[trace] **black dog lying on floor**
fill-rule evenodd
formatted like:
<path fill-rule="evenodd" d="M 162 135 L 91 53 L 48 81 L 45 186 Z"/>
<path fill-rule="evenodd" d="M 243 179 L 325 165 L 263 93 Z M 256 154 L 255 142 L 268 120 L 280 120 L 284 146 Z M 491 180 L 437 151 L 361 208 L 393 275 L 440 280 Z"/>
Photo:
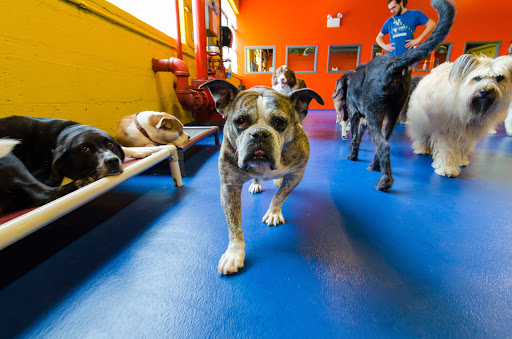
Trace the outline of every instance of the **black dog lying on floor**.
<path fill-rule="evenodd" d="M 16 116 L 0 118 L 0 215 L 12 211 L 41 205 L 65 195 L 85 185 L 91 181 L 110 175 L 117 175 L 123 172 L 122 163 L 124 159 L 124 154 L 121 148 L 109 134 L 92 126 L 82 125 L 72 121 L 56 119 Z M 64 178 L 71 179 L 75 181 L 60 187 Z"/>
<path fill-rule="evenodd" d="M 411 78 L 410 67 L 429 55 L 436 48 L 440 45 L 449 32 L 455 15 L 455 10 L 453 4 L 446 0 L 432 0 L 432 5 L 439 13 L 439 22 L 429 38 L 415 49 L 410 49 L 400 56 L 386 54 L 374 58 L 364 66 L 359 68 L 354 72 L 348 75 L 346 98 L 345 98 L 350 118 L 352 139 L 350 147 L 351 151 L 346 159 L 357 160 L 361 136 L 358 132 L 360 119 L 364 117 L 371 137 L 376 146 L 374 159 L 367 169 L 381 171 L 382 175 L 375 187 L 379 190 L 388 190 L 394 182 L 391 171 L 390 160 L 390 148 L 387 141 L 391 135 L 397 122 L 399 114 L 405 103 L 409 93 Z M 384 120 L 388 121 L 385 127 L 384 136 L 382 129 Z"/>

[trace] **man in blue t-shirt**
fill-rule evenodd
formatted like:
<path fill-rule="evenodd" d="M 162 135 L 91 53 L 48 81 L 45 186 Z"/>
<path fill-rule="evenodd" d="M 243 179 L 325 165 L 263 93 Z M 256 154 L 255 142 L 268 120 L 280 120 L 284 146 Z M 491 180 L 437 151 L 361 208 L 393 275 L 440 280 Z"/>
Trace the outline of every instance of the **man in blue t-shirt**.
<path fill-rule="evenodd" d="M 412 48 L 430 34 L 435 27 L 436 23 L 419 10 L 406 10 L 407 0 L 388 0 L 388 10 L 392 13 L 392 17 L 387 20 L 376 38 L 377 43 L 390 54 L 397 55 L 401 55 L 408 49 Z M 418 25 L 425 25 L 426 27 L 422 34 L 414 39 L 414 33 Z M 390 35 L 390 43 L 386 44 L 383 40 L 383 37 L 388 34 Z"/>

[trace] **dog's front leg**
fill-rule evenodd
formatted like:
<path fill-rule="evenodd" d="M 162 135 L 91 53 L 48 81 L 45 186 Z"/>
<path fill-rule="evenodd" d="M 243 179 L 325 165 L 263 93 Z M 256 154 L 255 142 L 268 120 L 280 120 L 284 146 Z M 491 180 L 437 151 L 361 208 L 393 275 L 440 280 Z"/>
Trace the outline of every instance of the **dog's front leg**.
<path fill-rule="evenodd" d="M 285 223 L 285 220 L 282 214 L 282 206 L 287 197 L 290 193 L 300 182 L 304 173 L 304 168 L 300 173 L 296 173 L 285 176 L 283 178 L 280 188 L 275 196 L 274 196 L 266 213 L 262 219 L 262 222 L 266 222 L 269 227 L 271 225 L 276 226 L 280 223 Z"/>
<path fill-rule="evenodd" d="M 245 252 L 245 246 L 243 234 L 241 226 L 241 197 L 242 183 L 234 183 L 232 184 L 223 182 L 221 186 L 221 204 L 224 211 L 228 227 L 229 237 L 229 244 L 227 249 L 220 259 L 218 266 L 218 272 L 225 275 L 237 272 L 244 266 Z"/>
<path fill-rule="evenodd" d="M 461 152 L 460 145 L 457 145 L 455 141 L 451 140 L 448 135 L 442 135 L 444 136 L 437 137 L 434 143 L 435 147 L 433 151 L 433 161 L 432 166 L 435 170 L 436 174 L 447 177 L 457 177 L 460 173 L 460 167 L 462 160 L 462 156 Z"/>

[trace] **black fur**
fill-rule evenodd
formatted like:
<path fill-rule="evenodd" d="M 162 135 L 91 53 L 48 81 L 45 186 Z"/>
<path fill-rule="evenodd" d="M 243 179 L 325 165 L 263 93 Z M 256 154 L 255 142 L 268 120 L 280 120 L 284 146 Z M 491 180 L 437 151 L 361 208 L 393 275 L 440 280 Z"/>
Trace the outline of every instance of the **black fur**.
<path fill-rule="evenodd" d="M 391 170 L 390 161 L 390 149 L 387 141 L 391 135 L 397 122 L 400 113 L 408 97 L 411 81 L 410 66 L 426 57 L 436 48 L 440 45 L 448 34 L 452 25 L 455 14 L 455 10 L 453 4 L 446 0 L 431 0 L 432 5 L 439 13 L 439 22 L 429 38 L 415 49 L 410 49 L 400 56 L 386 54 L 375 58 L 348 76 L 346 99 L 350 118 L 352 139 L 350 152 L 346 159 L 357 160 L 361 135 L 358 131 L 360 120 L 364 117 L 372 140 L 376 145 L 376 150 L 374 158 L 368 169 L 382 172 L 381 178 L 376 185 L 377 190 L 387 190 L 392 187 L 394 181 Z M 383 124 L 386 119 L 387 123 L 383 132 Z"/>
<path fill-rule="evenodd" d="M 0 159 L 0 215 L 12 211 L 41 205 L 65 195 L 88 183 L 90 179 L 98 179 L 103 176 L 120 174 L 123 170 L 122 165 L 124 154 L 121 148 L 110 135 L 103 131 L 93 127 L 66 120 L 18 116 L 12 116 L 0 119 L 0 138 L 6 138 L 15 139 L 21 141 L 11 152 Z M 59 186 L 65 176 L 76 181 L 63 186 Z"/>
<path fill-rule="evenodd" d="M 409 100 L 412 94 L 419 83 L 424 77 L 424 75 L 413 75 L 411 78 L 411 83 L 408 97 L 406 102 L 401 112 L 400 113 L 399 119 L 399 123 L 404 124 L 405 124 L 407 120 L 407 116 L 408 106 Z"/>

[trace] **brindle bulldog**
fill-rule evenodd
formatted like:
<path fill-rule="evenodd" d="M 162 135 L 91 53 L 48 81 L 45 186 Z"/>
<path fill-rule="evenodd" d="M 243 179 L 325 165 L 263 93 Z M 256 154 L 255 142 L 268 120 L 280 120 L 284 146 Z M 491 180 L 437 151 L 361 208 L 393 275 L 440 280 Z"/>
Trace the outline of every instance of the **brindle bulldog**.
<path fill-rule="evenodd" d="M 237 272 L 244 266 L 245 246 L 241 223 L 241 192 L 243 184 L 253 178 L 253 185 L 261 185 L 259 179 L 282 181 L 279 190 L 272 200 L 269 208 L 262 221 L 274 226 L 285 222 L 281 209 L 286 198 L 302 179 L 309 156 L 309 145 L 307 137 L 298 122 L 306 117 L 309 103 L 314 99 L 323 105 L 323 99 L 311 89 L 299 89 L 287 95 L 280 94 L 271 88 L 260 86 L 243 91 L 223 80 L 214 80 L 199 86 L 209 88 L 216 103 L 217 110 L 226 120 L 223 132 L 224 136 L 219 158 L 219 169 L 221 185 L 221 202 L 227 221 L 229 233 L 229 246 L 221 258 L 218 267 L 219 273 L 226 274 Z"/>

